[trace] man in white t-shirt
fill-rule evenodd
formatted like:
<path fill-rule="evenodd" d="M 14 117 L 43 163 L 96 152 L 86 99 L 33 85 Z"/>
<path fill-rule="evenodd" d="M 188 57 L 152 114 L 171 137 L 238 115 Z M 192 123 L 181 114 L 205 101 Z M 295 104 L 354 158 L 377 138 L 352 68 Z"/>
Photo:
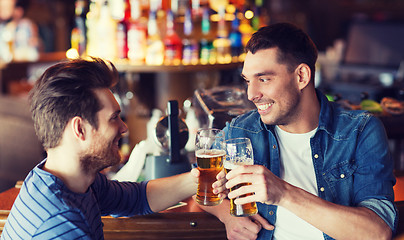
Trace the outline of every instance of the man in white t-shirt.
<path fill-rule="evenodd" d="M 256 105 L 256 109 L 233 119 L 225 128 L 226 138 L 247 137 L 251 139 L 254 153 L 254 165 L 237 167 L 226 175 L 228 189 L 240 183 L 251 183 L 227 194 L 228 198 L 239 198 L 235 200 L 236 205 L 251 202 L 257 202 L 259 214 L 249 217 L 234 217 L 229 215 L 229 201 L 225 200 L 220 206 L 203 208 L 215 215 L 226 225 L 228 239 L 284 239 L 288 240 L 317 239 L 391 239 L 397 224 L 397 213 L 395 208 L 393 187 L 395 180 L 393 173 L 393 164 L 384 128 L 379 119 L 364 111 L 347 111 L 334 102 L 329 102 L 323 93 L 315 89 L 314 76 L 317 50 L 313 42 L 302 30 L 291 24 L 279 23 L 259 29 L 252 37 L 246 47 L 247 52 L 242 73 L 246 83 L 248 98 Z M 216 191 L 225 191 L 219 187 Z M 254 195 L 245 196 L 246 192 Z M 222 178 L 224 173 L 217 177 Z"/>

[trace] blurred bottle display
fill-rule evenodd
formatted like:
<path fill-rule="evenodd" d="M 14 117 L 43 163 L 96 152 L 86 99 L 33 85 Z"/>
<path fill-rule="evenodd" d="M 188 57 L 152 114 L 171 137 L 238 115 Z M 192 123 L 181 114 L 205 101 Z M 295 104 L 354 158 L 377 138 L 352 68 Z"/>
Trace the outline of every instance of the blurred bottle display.
<path fill-rule="evenodd" d="M 239 29 L 242 35 L 242 43 L 243 47 L 245 47 L 248 41 L 251 37 L 254 32 L 254 30 L 249 21 L 245 15 L 248 15 L 246 14 L 245 13 L 243 17 L 242 17 Z M 250 11 L 251 13 L 253 12 L 251 11 Z"/>
<path fill-rule="evenodd" d="M 182 53 L 182 46 L 181 39 L 178 35 L 175 30 L 175 27 L 174 16 L 171 10 L 168 10 L 166 24 L 167 24 L 166 29 L 166 35 L 164 39 L 165 53 L 164 60 L 164 64 L 169 65 L 178 65 L 181 63 Z"/>
<path fill-rule="evenodd" d="M 90 20 L 88 23 L 88 34 L 87 55 L 92 56 L 103 58 L 109 60 L 115 60 L 117 57 L 117 47 L 116 36 L 117 22 L 114 18 L 113 20 L 107 0 L 103 0 L 100 7 L 99 5 L 99 1 L 93 1 L 90 5 Z"/>
<path fill-rule="evenodd" d="M 84 54 L 86 49 L 87 40 L 86 33 L 87 33 L 86 26 L 86 8 L 87 8 L 86 4 L 87 4 L 85 0 L 76 0 L 75 5 L 75 12 L 74 27 L 71 34 L 71 47 L 77 50 L 77 51 L 80 56 Z"/>
<path fill-rule="evenodd" d="M 147 36 L 145 23 L 142 19 L 142 11 L 141 4 L 140 0 L 130 0 L 130 5 L 131 17 L 129 23 L 127 35 L 128 53 L 128 58 L 131 62 L 135 63 L 140 64 L 144 63 L 146 55 L 147 41 Z"/>
<path fill-rule="evenodd" d="M 238 17 L 237 10 L 234 15 L 234 19 L 232 22 L 232 28 L 229 37 L 231 44 L 231 51 L 232 61 L 235 62 L 239 61 L 240 60 L 239 58 L 242 54 L 243 52 L 242 35 L 239 29 L 240 25 L 240 21 Z"/>
<path fill-rule="evenodd" d="M 229 38 L 228 37 L 228 30 L 226 25 L 225 16 L 225 6 L 219 6 L 219 19 L 217 33 L 217 37 L 213 42 L 213 46 L 215 47 L 217 56 L 217 63 L 223 64 L 230 63 L 232 59 L 231 52 L 231 42 Z"/>
<path fill-rule="evenodd" d="M 117 22 L 112 17 L 110 9 L 107 0 L 105 0 L 101 8 L 97 26 L 97 33 L 98 39 L 102 39 L 102 41 L 99 41 L 97 52 L 98 56 L 105 59 L 112 60 L 116 59 L 117 55 L 117 45 L 116 36 Z"/>
<path fill-rule="evenodd" d="M 206 5 L 203 9 L 203 11 L 201 23 L 201 28 L 202 36 L 200 42 L 200 64 L 212 64 L 216 63 L 216 54 L 215 54 L 212 41 L 209 36 L 211 23 L 210 20 L 209 8 Z"/>
<path fill-rule="evenodd" d="M 251 24 L 254 31 L 255 31 L 259 29 L 261 24 L 260 22 L 260 18 L 261 8 L 257 6 L 256 6 L 254 10 L 254 15 L 252 19 L 251 20 Z"/>
<path fill-rule="evenodd" d="M 100 8 L 100 3 L 95 0 L 90 0 L 89 7 L 89 11 L 86 16 L 87 37 L 86 55 L 93 56 L 95 56 L 96 51 L 98 42 L 97 41 L 96 29 L 97 27 L 97 20 L 99 16 Z"/>
<path fill-rule="evenodd" d="M 241 0 L 109 0 L 90 0 L 88 14 L 86 4 L 88 0 L 76 0 L 75 27 L 72 32 L 71 39 L 72 46 L 82 55 L 102 57 L 112 61 L 117 59 L 128 60 L 131 64 L 164 65 L 175 65 L 182 64 L 186 65 L 205 64 L 225 64 L 239 61 L 243 61 L 243 49 L 253 32 L 265 24 L 270 19 L 261 17 L 261 11 L 264 7 L 262 0 L 249 1 Z M 183 23 L 183 28 L 175 28 L 176 23 Z"/>
<path fill-rule="evenodd" d="M 203 13 L 205 8 L 209 6 L 209 1 L 207 0 L 191 0 L 191 4 L 192 12 L 193 16 L 198 16 L 198 17 L 202 16 Z"/>
<path fill-rule="evenodd" d="M 172 11 L 174 15 L 179 16 L 184 16 L 187 9 L 189 9 L 190 5 L 190 0 L 171 0 L 171 5 L 170 3 L 171 8 L 171 12 Z"/>
<path fill-rule="evenodd" d="M 183 48 L 182 60 L 182 64 L 187 65 L 193 64 L 194 65 L 198 64 L 199 60 L 199 48 L 198 43 L 194 36 L 193 31 L 193 27 L 191 10 L 187 9 L 185 13 L 184 20 L 184 34 L 185 36 L 182 42 Z"/>
<path fill-rule="evenodd" d="M 121 15 L 117 15 L 120 17 L 117 26 L 117 58 L 120 59 L 124 59 L 128 58 L 128 42 L 127 35 L 131 17 L 130 4 L 129 0 L 119 0 L 123 5 L 121 9 L 121 11 L 125 14 Z"/>
<path fill-rule="evenodd" d="M 164 45 L 161 38 L 158 28 L 157 21 L 157 17 L 156 12 L 151 11 L 149 15 L 148 26 L 147 48 L 146 53 L 146 64 L 149 65 L 162 65 L 164 61 Z"/>

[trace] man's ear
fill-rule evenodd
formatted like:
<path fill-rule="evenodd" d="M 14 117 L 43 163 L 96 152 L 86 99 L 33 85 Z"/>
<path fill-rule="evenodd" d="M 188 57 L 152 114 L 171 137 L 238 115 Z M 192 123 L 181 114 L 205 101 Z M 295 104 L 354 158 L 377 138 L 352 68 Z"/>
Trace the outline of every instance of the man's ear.
<path fill-rule="evenodd" d="M 300 90 L 304 89 L 310 82 L 311 76 L 311 71 L 308 65 L 306 64 L 300 64 L 296 69 L 295 71 L 297 75 L 297 83 Z"/>
<path fill-rule="evenodd" d="M 70 120 L 70 125 L 73 135 L 77 138 L 81 140 L 85 140 L 86 138 L 86 121 L 85 121 L 80 117 L 76 116 Z"/>

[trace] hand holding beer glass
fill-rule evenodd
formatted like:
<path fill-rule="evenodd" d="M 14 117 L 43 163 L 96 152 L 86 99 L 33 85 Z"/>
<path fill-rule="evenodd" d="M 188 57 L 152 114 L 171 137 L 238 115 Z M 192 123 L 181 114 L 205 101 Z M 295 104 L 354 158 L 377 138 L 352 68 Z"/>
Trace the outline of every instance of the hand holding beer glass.
<path fill-rule="evenodd" d="M 223 164 L 226 172 L 226 174 L 236 167 L 240 165 L 254 165 L 253 151 L 251 142 L 249 138 L 236 138 L 234 139 L 230 139 L 226 141 L 226 157 Z M 257 213 L 257 207 L 255 202 L 253 202 L 241 205 L 236 205 L 234 202 L 235 199 L 231 199 L 230 202 L 231 207 L 230 209 L 230 213 L 232 216 L 241 217 L 251 216 Z M 231 192 L 245 185 L 251 185 L 251 183 L 246 183 L 242 184 L 239 184 L 230 189 Z M 239 197 L 244 197 L 253 194 L 248 192 L 248 194 L 242 195 Z"/>
<path fill-rule="evenodd" d="M 219 172 L 223 169 L 223 159 L 225 155 L 225 135 L 222 130 L 218 129 L 208 128 L 210 129 L 202 129 L 198 130 L 195 143 L 196 145 L 195 151 L 197 162 L 197 166 L 200 173 L 199 180 L 196 197 L 196 202 L 202 205 L 209 206 L 214 206 L 220 204 L 222 201 L 218 195 L 213 193 L 212 184 L 216 181 L 216 177 Z"/>

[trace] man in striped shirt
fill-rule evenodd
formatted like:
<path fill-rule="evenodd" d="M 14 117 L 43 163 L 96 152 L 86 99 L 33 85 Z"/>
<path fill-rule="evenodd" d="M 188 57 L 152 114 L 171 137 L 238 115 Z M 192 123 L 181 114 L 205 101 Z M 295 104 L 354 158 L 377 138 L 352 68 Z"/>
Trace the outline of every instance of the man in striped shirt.
<path fill-rule="evenodd" d="M 2 240 L 13 239 L 103 239 L 103 227 L 100 215 L 129 216 L 137 214 L 147 214 L 160 211 L 195 193 L 198 173 L 186 173 L 170 177 L 140 183 L 109 181 L 100 171 L 105 168 L 117 164 L 120 160 L 118 141 L 128 128 L 120 117 L 120 107 L 109 89 L 117 83 L 117 71 L 114 66 L 95 58 L 89 61 L 80 59 L 59 63 L 49 68 L 36 83 L 30 95 L 32 113 L 36 132 L 48 156 L 29 173 L 12 208 L 1 237 Z M 224 182 L 218 182 L 219 187 Z"/>

